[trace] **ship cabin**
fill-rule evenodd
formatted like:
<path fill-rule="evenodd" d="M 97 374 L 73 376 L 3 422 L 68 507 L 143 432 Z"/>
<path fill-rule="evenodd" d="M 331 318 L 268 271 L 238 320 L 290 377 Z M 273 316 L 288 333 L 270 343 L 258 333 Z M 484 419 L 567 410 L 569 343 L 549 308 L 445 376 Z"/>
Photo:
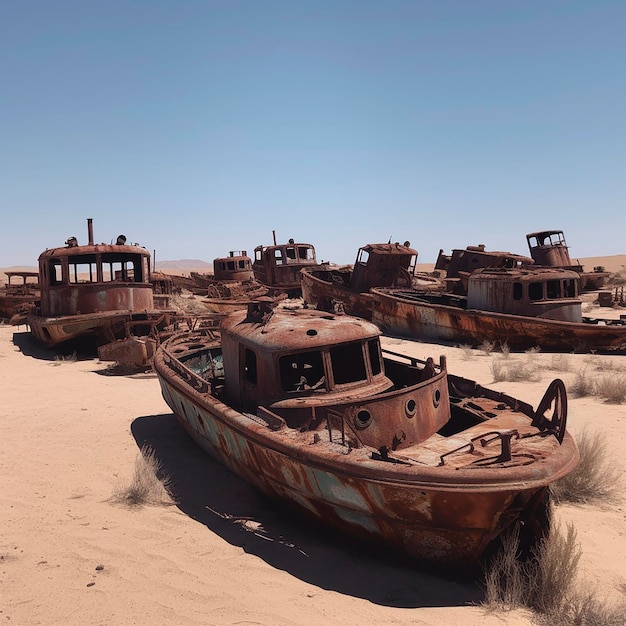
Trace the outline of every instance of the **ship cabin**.
<path fill-rule="evenodd" d="M 467 293 L 468 283 L 468 276 L 477 270 L 485 268 L 502 268 L 511 269 L 534 264 L 533 258 L 504 251 L 486 251 L 484 243 L 476 246 L 468 246 L 464 249 L 453 249 L 451 255 L 446 255 L 441 249 L 435 264 L 435 270 L 442 270 L 446 272 L 445 284 L 447 292 L 463 295 Z"/>
<path fill-rule="evenodd" d="M 398 278 L 405 277 L 410 287 L 412 278 L 415 274 L 418 252 L 410 247 L 410 243 L 406 241 L 402 246 L 398 243 L 374 244 L 368 244 L 360 248 L 350 277 L 350 290 L 361 293 L 366 292 L 373 287 L 383 287 L 397 284 Z"/>
<path fill-rule="evenodd" d="M 39 290 L 39 273 L 34 271 L 10 270 L 12 271 L 5 271 L 5 275 L 7 276 L 7 283 L 5 286 L 6 293 L 9 293 L 13 295 L 29 295 Z"/>
<path fill-rule="evenodd" d="M 38 257 L 41 294 L 41 317 L 54 317 L 122 310 L 141 311 L 154 309 L 152 284 L 150 274 L 150 252 L 137 245 L 126 245 L 126 237 L 120 234 L 114 244 L 94 244 L 92 222 L 88 219 L 89 241 L 88 245 L 79 245 L 76 237 L 69 237 L 64 247 L 48 249 Z"/>
<path fill-rule="evenodd" d="M 579 296 L 579 275 L 574 271 L 558 268 L 530 267 L 513 269 L 487 268 L 474 272 L 468 280 L 467 308 L 477 310 L 582 323 L 582 302 Z"/>
<path fill-rule="evenodd" d="M 255 277 L 252 267 L 252 261 L 245 250 L 239 251 L 230 251 L 228 257 L 217 258 L 213 260 L 214 274 L 214 280 L 228 282 L 228 281 L 243 282 L 251 280 Z"/>
<path fill-rule="evenodd" d="M 297 243 L 291 238 L 287 244 L 277 244 L 269 246 L 258 245 L 254 251 L 253 272 L 255 278 L 266 286 L 285 291 L 290 295 L 299 296 L 301 292 L 301 285 L 300 270 L 305 267 L 317 265 L 315 249 L 313 245 L 306 243 Z"/>
<path fill-rule="evenodd" d="M 527 234 L 526 237 L 530 253 L 537 265 L 556 267 L 571 267 L 572 264 L 563 232 L 562 230 L 547 230 Z"/>
<path fill-rule="evenodd" d="M 362 319 L 307 309 L 271 311 L 267 302 L 249 304 L 248 310 L 229 315 L 221 324 L 221 338 L 226 404 L 239 411 L 260 415 L 278 428 L 285 424 L 291 428 L 316 430 L 336 418 L 345 437 L 355 434 L 360 442 L 378 447 L 382 444 L 394 450 L 413 443 L 437 432 L 450 418 L 445 358 L 435 365 L 431 358 L 426 363 L 413 358 L 407 363 L 384 357 L 378 327 Z"/>

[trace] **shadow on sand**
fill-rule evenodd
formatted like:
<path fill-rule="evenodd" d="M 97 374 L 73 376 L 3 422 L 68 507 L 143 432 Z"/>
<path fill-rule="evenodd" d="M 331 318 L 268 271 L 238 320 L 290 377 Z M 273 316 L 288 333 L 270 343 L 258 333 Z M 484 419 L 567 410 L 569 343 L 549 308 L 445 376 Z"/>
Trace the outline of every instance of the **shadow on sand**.
<path fill-rule="evenodd" d="M 90 360 L 97 356 L 97 348 L 86 342 L 67 342 L 60 346 L 49 348 L 37 341 L 29 331 L 13 332 L 13 344 L 26 356 L 41 360 L 51 361 L 66 360 L 70 358 L 74 360 Z"/>
<path fill-rule="evenodd" d="M 161 464 L 163 473 L 171 478 L 171 490 L 180 510 L 229 543 L 302 580 L 321 588 L 364 599 L 379 605 L 402 608 L 463 606 L 482 602 L 483 594 L 474 578 L 460 572 L 454 576 L 423 567 L 383 548 L 359 542 L 320 527 L 271 501 L 198 448 L 178 424 L 173 414 L 162 414 L 136 418 L 130 427 L 138 447 L 149 446 Z"/>

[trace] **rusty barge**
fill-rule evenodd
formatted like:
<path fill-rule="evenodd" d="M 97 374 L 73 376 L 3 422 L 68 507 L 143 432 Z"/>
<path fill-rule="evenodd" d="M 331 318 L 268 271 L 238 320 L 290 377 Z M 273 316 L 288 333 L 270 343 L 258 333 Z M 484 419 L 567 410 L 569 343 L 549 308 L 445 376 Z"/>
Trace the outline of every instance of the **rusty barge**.
<path fill-rule="evenodd" d="M 92 219 L 88 219 L 88 245 L 79 245 L 76 237 L 70 237 L 64 246 L 45 250 L 39 257 L 40 306 L 31 310 L 27 319 L 32 335 L 49 348 L 74 340 L 92 339 L 98 346 L 135 335 L 151 335 L 168 325 L 175 312 L 155 307 L 150 272 L 150 253 L 144 248 L 137 245 L 127 245 L 125 235 L 118 236 L 114 244 L 94 243 Z"/>
<path fill-rule="evenodd" d="M 540 349 L 560 352 L 619 351 L 626 350 L 626 319 L 601 319 L 582 316 L 582 301 L 579 296 L 579 275 L 575 271 L 558 268 L 527 266 L 514 269 L 494 268 L 476 270 L 468 278 L 468 295 L 444 293 L 437 294 L 407 289 L 385 288 L 373 288 L 371 292 L 374 298 L 372 320 L 387 334 L 476 346 L 486 342 L 496 343 L 514 350 Z"/>
<path fill-rule="evenodd" d="M 285 310 L 258 303 L 225 318 L 218 336 L 209 331 L 180 333 L 160 344 L 153 363 L 164 397 L 180 423 L 201 448 L 270 497 L 289 503 L 322 524 L 383 545 L 420 560 L 450 565 L 476 562 L 502 531 L 519 522 L 530 542 L 547 532 L 546 511 L 549 485 L 571 471 L 579 459 L 575 442 L 566 429 L 567 399 L 562 381 L 553 381 L 538 407 L 448 373 L 445 358 L 420 360 L 380 349 L 379 328 L 362 319 L 307 309 Z"/>

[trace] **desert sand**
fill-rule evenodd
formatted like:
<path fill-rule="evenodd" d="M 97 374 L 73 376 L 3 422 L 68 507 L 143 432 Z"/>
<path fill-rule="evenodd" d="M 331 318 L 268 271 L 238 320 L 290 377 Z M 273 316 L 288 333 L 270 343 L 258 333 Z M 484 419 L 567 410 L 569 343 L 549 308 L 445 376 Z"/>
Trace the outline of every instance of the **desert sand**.
<path fill-rule="evenodd" d="M 109 364 L 90 356 L 76 357 L 38 347 L 25 327 L 0 326 L 0 371 L 2 375 L 2 411 L 0 415 L 0 467 L 3 475 L 0 514 L 0 621 L 16 625 L 85 624 L 114 625 L 175 624 L 350 625 L 359 623 L 445 625 L 456 623 L 470 625 L 532 624 L 531 616 L 523 611 L 489 613 L 481 606 L 482 594 L 478 581 L 459 579 L 426 571 L 383 552 L 371 552 L 280 510 L 199 450 L 181 429 L 162 398 L 155 374 L 113 375 Z M 583 367 L 592 375 L 626 376 L 626 358 L 622 355 L 510 355 L 509 359 L 530 359 L 542 378 L 537 382 L 494 382 L 491 367 L 498 354 L 384 337 L 384 346 L 419 357 L 447 355 L 449 370 L 537 405 L 550 381 L 557 376 L 570 384 Z M 557 525 L 574 524 L 582 551 L 579 584 L 596 589 L 599 597 L 611 602 L 626 600 L 626 507 L 622 499 L 613 503 L 556 506 Z M 615 466 L 625 471 L 626 405 L 608 404 L 596 397 L 574 398 L 570 393 L 568 427 L 575 436 L 585 428 L 604 433 Z M 129 507 L 112 501 L 116 490 L 131 483 L 139 450 L 149 445 L 171 478 L 176 504 Z"/>

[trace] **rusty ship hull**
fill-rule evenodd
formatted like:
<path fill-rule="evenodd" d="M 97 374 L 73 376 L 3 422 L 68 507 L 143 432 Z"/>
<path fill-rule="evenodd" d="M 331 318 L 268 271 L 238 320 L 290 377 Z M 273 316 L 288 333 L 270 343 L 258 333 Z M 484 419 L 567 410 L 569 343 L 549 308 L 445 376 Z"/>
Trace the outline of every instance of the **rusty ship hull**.
<path fill-rule="evenodd" d="M 465 300 L 451 296 L 427 294 L 408 290 L 394 289 L 372 289 L 375 299 L 372 320 L 387 334 L 437 342 L 439 341 L 458 344 L 479 345 L 485 341 L 508 345 L 512 350 L 525 350 L 537 347 L 545 351 L 569 352 L 576 351 L 587 352 L 596 350 L 605 351 L 622 351 L 626 349 L 626 320 L 583 318 L 580 322 L 463 308 Z"/>
<path fill-rule="evenodd" d="M 220 389 L 220 379 L 206 374 L 208 362 L 221 357 L 220 341 L 190 334 L 173 336 L 159 347 L 153 363 L 164 398 L 185 430 L 203 450 L 270 497 L 290 504 L 324 525 L 382 544 L 417 559 L 445 564 L 473 563 L 480 559 L 491 542 L 511 524 L 521 521 L 534 528 L 539 522 L 549 484 L 570 472 L 579 458 L 575 442 L 565 430 L 566 401 L 562 384 L 554 408 L 559 432 L 537 428 L 542 420 L 530 405 L 446 373 L 445 366 L 428 379 L 400 386 L 408 371 L 400 375 L 396 386 L 360 398 L 353 393 L 333 395 L 332 405 L 320 397 L 307 407 L 303 398 L 260 405 L 249 412 L 233 408 Z M 368 441 L 363 414 L 380 418 L 380 433 Z M 384 358 L 392 377 L 401 372 L 396 355 Z M 473 422 L 470 427 L 452 426 L 454 420 Z M 506 437 L 515 439 L 507 454 Z M 425 429 L 421 436 L 415 436 L 411 428 Z M 387 446 L 377 446 L 383 440 L 395 441 Z M 221 328 L 223 342 L 225 324 Z"/>

